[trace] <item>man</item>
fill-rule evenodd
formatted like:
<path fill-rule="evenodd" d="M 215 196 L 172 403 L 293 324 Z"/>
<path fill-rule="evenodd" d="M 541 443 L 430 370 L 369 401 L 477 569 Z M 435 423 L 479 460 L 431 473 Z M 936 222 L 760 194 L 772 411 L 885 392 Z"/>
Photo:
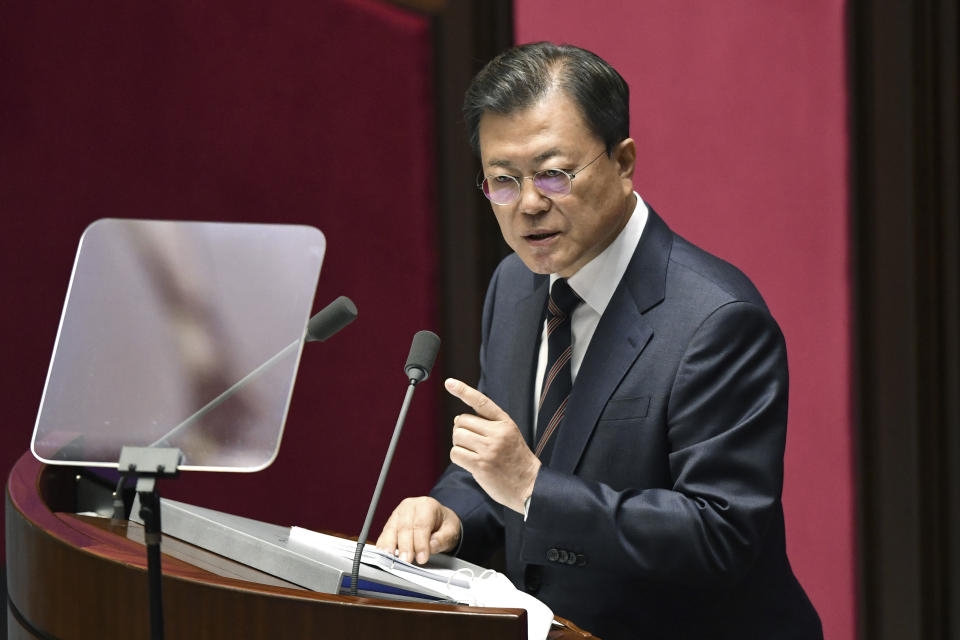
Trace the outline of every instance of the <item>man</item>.
<path fill-rule="evenodd" d="M 605 61 L 580 48 L 542 43 L 517 47 L 498 56 L 477 75 L 466 95 L 464 112 L 473 145 L 482 159 L 482 186 L 512 253 L 497 267 L 484 306 L 479 390 L 454 379 L 445 388 L 475 411 L 455 418 L 450 466 L 428 497 L 406 499 L 394 510 L 376 545 L 422 564 L 431 553 L 450 552 L 480 562 L 499 545 L 504 545 L 509 578 L 562 615 L 603 638 L 822 638 L 819 620 L 787 563 L 780 497 L 787 411 L 787 362 L 782 335 L 757 291 L 743 273 L 676 236 L 632 189 L 637 146 L 629 137 L 627 84 Z"/>

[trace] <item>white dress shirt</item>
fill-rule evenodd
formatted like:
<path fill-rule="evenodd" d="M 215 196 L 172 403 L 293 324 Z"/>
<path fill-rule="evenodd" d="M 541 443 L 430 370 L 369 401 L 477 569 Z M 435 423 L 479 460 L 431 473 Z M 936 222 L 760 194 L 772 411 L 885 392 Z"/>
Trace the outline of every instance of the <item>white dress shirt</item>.
<path fill-rule="evenodd" d="M 571 320 L 572 355 L 571 360 L 571 382 L 575 382 L 578 371 L 600 319 L 622 278 L 639 242 L 648 217 L 647 207 L 638 194 L 634 193 L 636 200 L 635 208 L 623 229 L 607 248 L 566 280 L 573 290 L 584 302 L 574 310 Z M 533 400 L 533 406 L 537 407 L 548 358 L 547 320 L 544 321 L 540 342 Z M 534 434 L 537 433 L 537 411 L 533 410 Z M 550 274 L 550 287 L 560 276 L 556 274 Z"/>
<path fill-rule="evenodd" d="M 635 191 L 636 203 L 634 210 L 623 229 L 607 248 L 567 279 L 568 284 L 584 302 L 574 310 L 571 320 L 571 383 L 575 382 L 578 371 L 600 319 L 620 282 L 637 247 L 648 217 L 648 208 Z M 533 399 L 533 444 L 537 442 L 537 408 L 548 359 L 548 345 L 547 322 L 545 318 L 541 334 Z M 528 518 L 532 495 L 524 499 L 523 510 L 524 521 Z M 559 274 L 550 274 L 550 287 L 559 278 Z"/>

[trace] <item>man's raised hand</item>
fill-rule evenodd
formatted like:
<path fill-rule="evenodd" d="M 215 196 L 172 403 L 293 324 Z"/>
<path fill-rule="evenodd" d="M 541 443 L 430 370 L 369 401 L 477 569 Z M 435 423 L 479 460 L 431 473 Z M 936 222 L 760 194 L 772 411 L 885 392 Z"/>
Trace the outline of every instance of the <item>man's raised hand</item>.
<path fill-rule="evenodd" d="M 477 414 L 460 414 L 454 420 L 452 439 L 453 445 L 450 454 L 451 461 L 471 473 L 476 481 L 494 501 L 523 514 L 523 503 L 531 494 L 541 465 L 540 461 L 527 445 L 516 425 L 509 415 L 483 394 L 462 382 L 454 379 L 446 379 L 445 386 L 446 390 L 472 408 Z"/>

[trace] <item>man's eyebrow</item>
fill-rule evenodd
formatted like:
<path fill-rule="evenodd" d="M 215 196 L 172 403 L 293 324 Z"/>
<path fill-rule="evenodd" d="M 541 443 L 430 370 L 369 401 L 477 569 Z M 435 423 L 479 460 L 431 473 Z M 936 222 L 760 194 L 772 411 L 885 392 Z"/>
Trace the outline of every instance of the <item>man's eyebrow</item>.
<path fill-rule="evenodd" d="M 553 148 L 554 149 L 549 149 L 533 157 L 532 162 L 538 165 L 554 157 L 563 154 L 559 149 Z M 504 168 L 512 168 L 516 166 L 512 161 L 504 159 L 490 159 L 487 164 L 491 167 Z"/>
<path fill-rule="evenodd" d="M 545 151 L 539 154 L 533 158 L 534 164 L 540 164 L 558 155 L 562 155 L 562 152 L 558 149 L 554 148 Z"/>

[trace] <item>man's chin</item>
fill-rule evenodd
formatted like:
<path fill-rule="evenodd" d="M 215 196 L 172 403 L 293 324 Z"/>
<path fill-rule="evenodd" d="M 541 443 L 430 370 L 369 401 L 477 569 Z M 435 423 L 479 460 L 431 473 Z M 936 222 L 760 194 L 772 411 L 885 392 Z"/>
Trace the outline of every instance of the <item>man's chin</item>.
<path fill-rule="evenodd" d="M 553 261 L 547 261 L 533 257 L 519 254 L 519 256 L 527 268 L 535 274 L 546 275 L 554 273 L 553 265 Z"/>

